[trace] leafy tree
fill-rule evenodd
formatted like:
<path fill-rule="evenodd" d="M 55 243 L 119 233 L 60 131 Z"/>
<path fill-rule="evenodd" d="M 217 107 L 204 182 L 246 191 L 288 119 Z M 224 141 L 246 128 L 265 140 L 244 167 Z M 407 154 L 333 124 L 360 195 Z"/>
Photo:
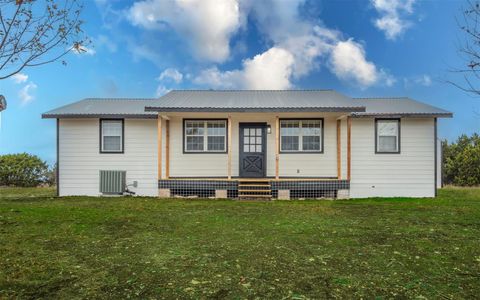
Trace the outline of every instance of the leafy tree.
<path fill-rule="evenodd" d="M 84 5 L 78 0 L 0 0 L 0 79 L 5 79 L 18 73 L 25 68 L 43 65 L 59 60 L 72 50 L 80 52 L 84 52 L 90 41 L 82 30 L 83 21 L 79 18 Z"/>
<path fill-rule="evenodd" d="M 445 140 L 443 144 L 443 155 L 444 159 L 443 163 L 444 181 L 447 184 L 452 184 L 462 186 L 469 186 L 480 185 L 480 136 L 475 133 L 470 137 L 463 135 L 458 138 L 456 142 L 450 144 Z"/>
<path fill-rule="evenodd" d="M 37 186 L 45 181 L 45 176 L 49 166 L 37 156 L 25 153 L 20 154 L 9 154 L 0 156 L 0 186 L 9 186 L 32 187 Z"/>

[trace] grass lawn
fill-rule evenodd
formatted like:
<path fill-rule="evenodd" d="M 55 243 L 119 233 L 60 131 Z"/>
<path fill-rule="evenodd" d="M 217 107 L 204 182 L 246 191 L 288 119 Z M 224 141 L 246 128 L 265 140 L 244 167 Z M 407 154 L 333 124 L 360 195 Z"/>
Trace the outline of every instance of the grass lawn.
<path fill-rule="evenodd" d="M 330 298 L 477 298 L 480 291 L 480 189 L 449 189 L 440 190 L 438 199 L 380 199 L 337 201 L 305 201 L 247 202 L 204 200 L 164 200 L 152 198 L 99 198 L 79 197 L 55 198 L 51 189 L 24 190 L 0 189 L 0 298 L 272 298 L 277 299 Z"/>

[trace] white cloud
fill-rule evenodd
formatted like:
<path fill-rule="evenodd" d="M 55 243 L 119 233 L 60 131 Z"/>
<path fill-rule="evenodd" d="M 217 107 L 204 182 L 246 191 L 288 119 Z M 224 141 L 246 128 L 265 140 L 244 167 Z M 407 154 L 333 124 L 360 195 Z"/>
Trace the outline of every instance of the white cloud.
<path fill-rule="evenodd" d="M 21 73 L 16 73 L 18 74 L 14 74 L 11 78 L 16 84 L 18 84 L 26 82 L 28 79 L 28 75 Z"/>
<path fill-rule="evenodd" d="M 281 48 L 274 47 L 261 54 L 257 55 L 252 59 L 245 60 L 243 64 L 244 68 L 244 78 L 245 86 L 250 89 L 287 89 L 291 87 L 290 79 L 295 61 L 293 55 L 288 51 Z"/>
<path fill-rule="evenodd" d="M 432 84 L 432 80 L 430 76 L 426 75 L 423 75 L 418 77 L 414 80 L 415 82 L 416 83 L 425 86 L 430 86 Z"/>
<path fill-rule="evenodd" d="M 177 69 L 171 68 L 167 68 L 169 69 L 166 69 L 161 73 L 157 79 L 160 81 L 167 80 L 171 80 L 178 84 L 182 82 L 183 76 L 182 72 L 181 74 Z"/>
<path fill-rule="evenodd" d="M 388 40 L 389 39 L 394 40 L 403 33 L 413 24 L 409 21 L 404 18 L 405 15 L 409 15 L 413 13 L 413 6 L 416 0 L 371 0 L 374 7 L 380 15 L 380 17 L 374 21 L 375 26 L 379 29 L 384 32 Z"/>
<path fill-rule="evenodd" d="M 352 39 L 345 39 L 339 31 L 328 28 L 318 23 L 304 19 L 299 12 L 299 8 L 306 2 L 302 0 L 280 1 L 269 1 L 245 1 L 241 3 L 241 13 L 251 15 L 261 33 L 272 46 L 266 51 L 250 59 L 245 60 L 241 69 L 221 71 L 216 67 L 211 67 L 202 71 L 195 79 L 195 83 L 214 88 L 248 88 L 253 89 L 290 88 L 294 86 L 293 81 L 307 75 L 321 67 L 322 63 L 329 62 L 325 65 L 340 79 L 351 82 L 363 88 L 380 83 L 390 86 L 396 82 L 395 78 L 368 60 L 364 47 Z"/>
<path fill-rule="evenodd" d="M 37 88 L 37 86 L 34 82 L 30 82 L 27 84 L 19 91 L 18 96 L 21 102 L 21 105 L 25 105 L 29 103 L 33 100 L 34 100 L 34 95 L 31 94 L 34 93 Z"/>
<path fill-rule="evenodd" d="M 166 87 L 162 85 L 159 85 L 156 90 L 155 96 L 158 97 L 160 97 L 171 91 L 171 89 L 169 89 Z"/>
<path fill-rule="evenodd" d="M 330 62 L 332 72 L 337 75 L 340 79 L 347 80 L 353 80 L 362 86 L 369 86 L 377 82 L 379 76 L 375 65 L 365 59 L 365 52 L 362 45 L 353 41 L 351 38 L 350 40 L 338 42 L 333 49 Z"/>
<path fill-rule="evenodd" d="M 241 26 L 239 3 L 235 0 L 178 0 L 174 1 L 152 0 L 143 0 L 134 4 L 128 11 L 128 18 L 132 24 L 148 29 L 157 30 L 166 30 L 170 27 L 176 31 L 187 41 L 191 44 L 191 49 L 198 58 L 213 62 L 222 62 L 229 58 L 230 50 L 229 39 Z"/>
<path fill-rule="evenodd" d="M 191 50 L 198 59 L 214 63 L 191 77 L 194 83 L 210 88 L 286 89 L 294 86 L 294 82 L 325 65 L 340 79 L 351 82 L 363 88 L 380 83 L 389 86 L 395 84 L 395 79 L 368 59 L 364 47 L 354 39 L 346 39 L 341 32 L 324 26 L 320 20 L 305 19 L 300 11 L 308 0 L 275 1 L 271 0 L 258 1 L 252 0 L 172 0 L 168 1 L 156 0 L 143 0 L 133 4 L 128 10 L 127 18 L 132 25 L 154 31 L 174 31 L 189 44 Z M 244 60 L 241 67 L 230 70 L 221 70 L 218 64 L 224 62 L 231 56 L 230 41 L 233 36 L 245 27 L 247 20 L 255 24 L 267 49 Z M 161 54 L 151 46 L 133 41 L 127 44 L 134 55 L 134 59 L 145 58 L 154 62 L 159 66 L 164 66 Z M 190 80 L 175 69 L 166 69 L 157 79 L 161 81 L 168 79 L 177 84 L 183 80 Z M 378 0 L 378 7 L 384 11 L 392 11 L 387 4 L 389 0 Z M 168 90 L 162 81 L 159 91 Z"/>
<path fill-rule="evenodd" d="M 202 71 L 199 76 L 194 79 L 195 83 L 223 89 L 287 89 L 292 87 L 290 80 L 293 71 L 294 59 L 293 55 L 288 51 L 284 49 L 276 47 L 272 47 L 267 51 L 261 54 L 256 55 L 253 59 L 246 59 L 243 63 L 243 68 L 239 70 L 228 71 L 224 72 L 219 71 L 216 67 Z"/>

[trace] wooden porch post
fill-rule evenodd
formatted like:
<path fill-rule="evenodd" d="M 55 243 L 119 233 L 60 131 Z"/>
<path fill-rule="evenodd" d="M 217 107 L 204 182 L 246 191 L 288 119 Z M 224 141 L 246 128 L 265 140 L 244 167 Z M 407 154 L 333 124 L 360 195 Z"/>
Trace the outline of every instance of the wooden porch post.
<path fill-rule="evenodd" d="M 351 121 L 352 123 L 350 115 L 348 118 L 347 116 L 347 180 L 351 180 Z"/>
<path fill-rule="evenodd" d="M 167 119 L 165 124 L 166 136 L 165 157 L 166 161 L 165 168 L 166 166 L 165 177 L 167 179 L 169 179 L 170 171 L 170 120 Z"/>
<path fill-rule="evenodd" d="M 341 178 L 341 122 L 342 122 L 341 120 L 337 120 L 337 177 L 339 181 Z"/>
<path fill-rule="evenodd" d="M 157 125 L 157 147 L 158 171 L 158 178 L 159 180 L 162 179 L 162 119 L 160 115 L 161 114 L 158 114 Z"/>
<path fill-rule="evenodd" d="M 232 167 L 231 163 L 232 155 L 232 124 L 231 117 L 229 114 L 228 119 L 228 125 L 227 123 L 228 128 L 228 132 L 227 136 L 228 142 L 228 162 L 227 171 L 229 181 L 231 179 Z"/>
<path fill-rule="evenodd" d="M 279 179 L 279 151 L 280 147 L 279 143 L 280 137 L 280 129 L 279 118 L 280 117 L 276 116 L 275 127 L 275 179 Z"/>

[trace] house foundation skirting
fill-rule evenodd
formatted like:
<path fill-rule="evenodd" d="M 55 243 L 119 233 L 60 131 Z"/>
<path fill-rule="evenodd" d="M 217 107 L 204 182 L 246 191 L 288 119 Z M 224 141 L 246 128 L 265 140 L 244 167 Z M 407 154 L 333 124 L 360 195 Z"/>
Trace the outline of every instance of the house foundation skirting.
<path fill-rule="evenodd" d="M 214 198 L 232 198 L 230 199 L 242 198 L 242 189 L 247 189 L 254 194 L 259 194 L 254 192 L 256 182 L 268 185 L 269 189 L 262 192 L 263 198 L 284 199 L 297 199 L 348 198 L 348 193 L 350 186 L 349 180 L 319 179 L 282 179 L 278 180 L 274 179 L 244 179 L 240 178 L 238 179 L 165 179 L 159 180 L 158 186 L 163 195 L 169 195 L 172 197 L 191 197 Z M 245 187 L 246 182 L 252 184 Z M 255 199 L 255 196 L 250 197 Z M 261 187 L 258 189 L 265 189 Z"/>

